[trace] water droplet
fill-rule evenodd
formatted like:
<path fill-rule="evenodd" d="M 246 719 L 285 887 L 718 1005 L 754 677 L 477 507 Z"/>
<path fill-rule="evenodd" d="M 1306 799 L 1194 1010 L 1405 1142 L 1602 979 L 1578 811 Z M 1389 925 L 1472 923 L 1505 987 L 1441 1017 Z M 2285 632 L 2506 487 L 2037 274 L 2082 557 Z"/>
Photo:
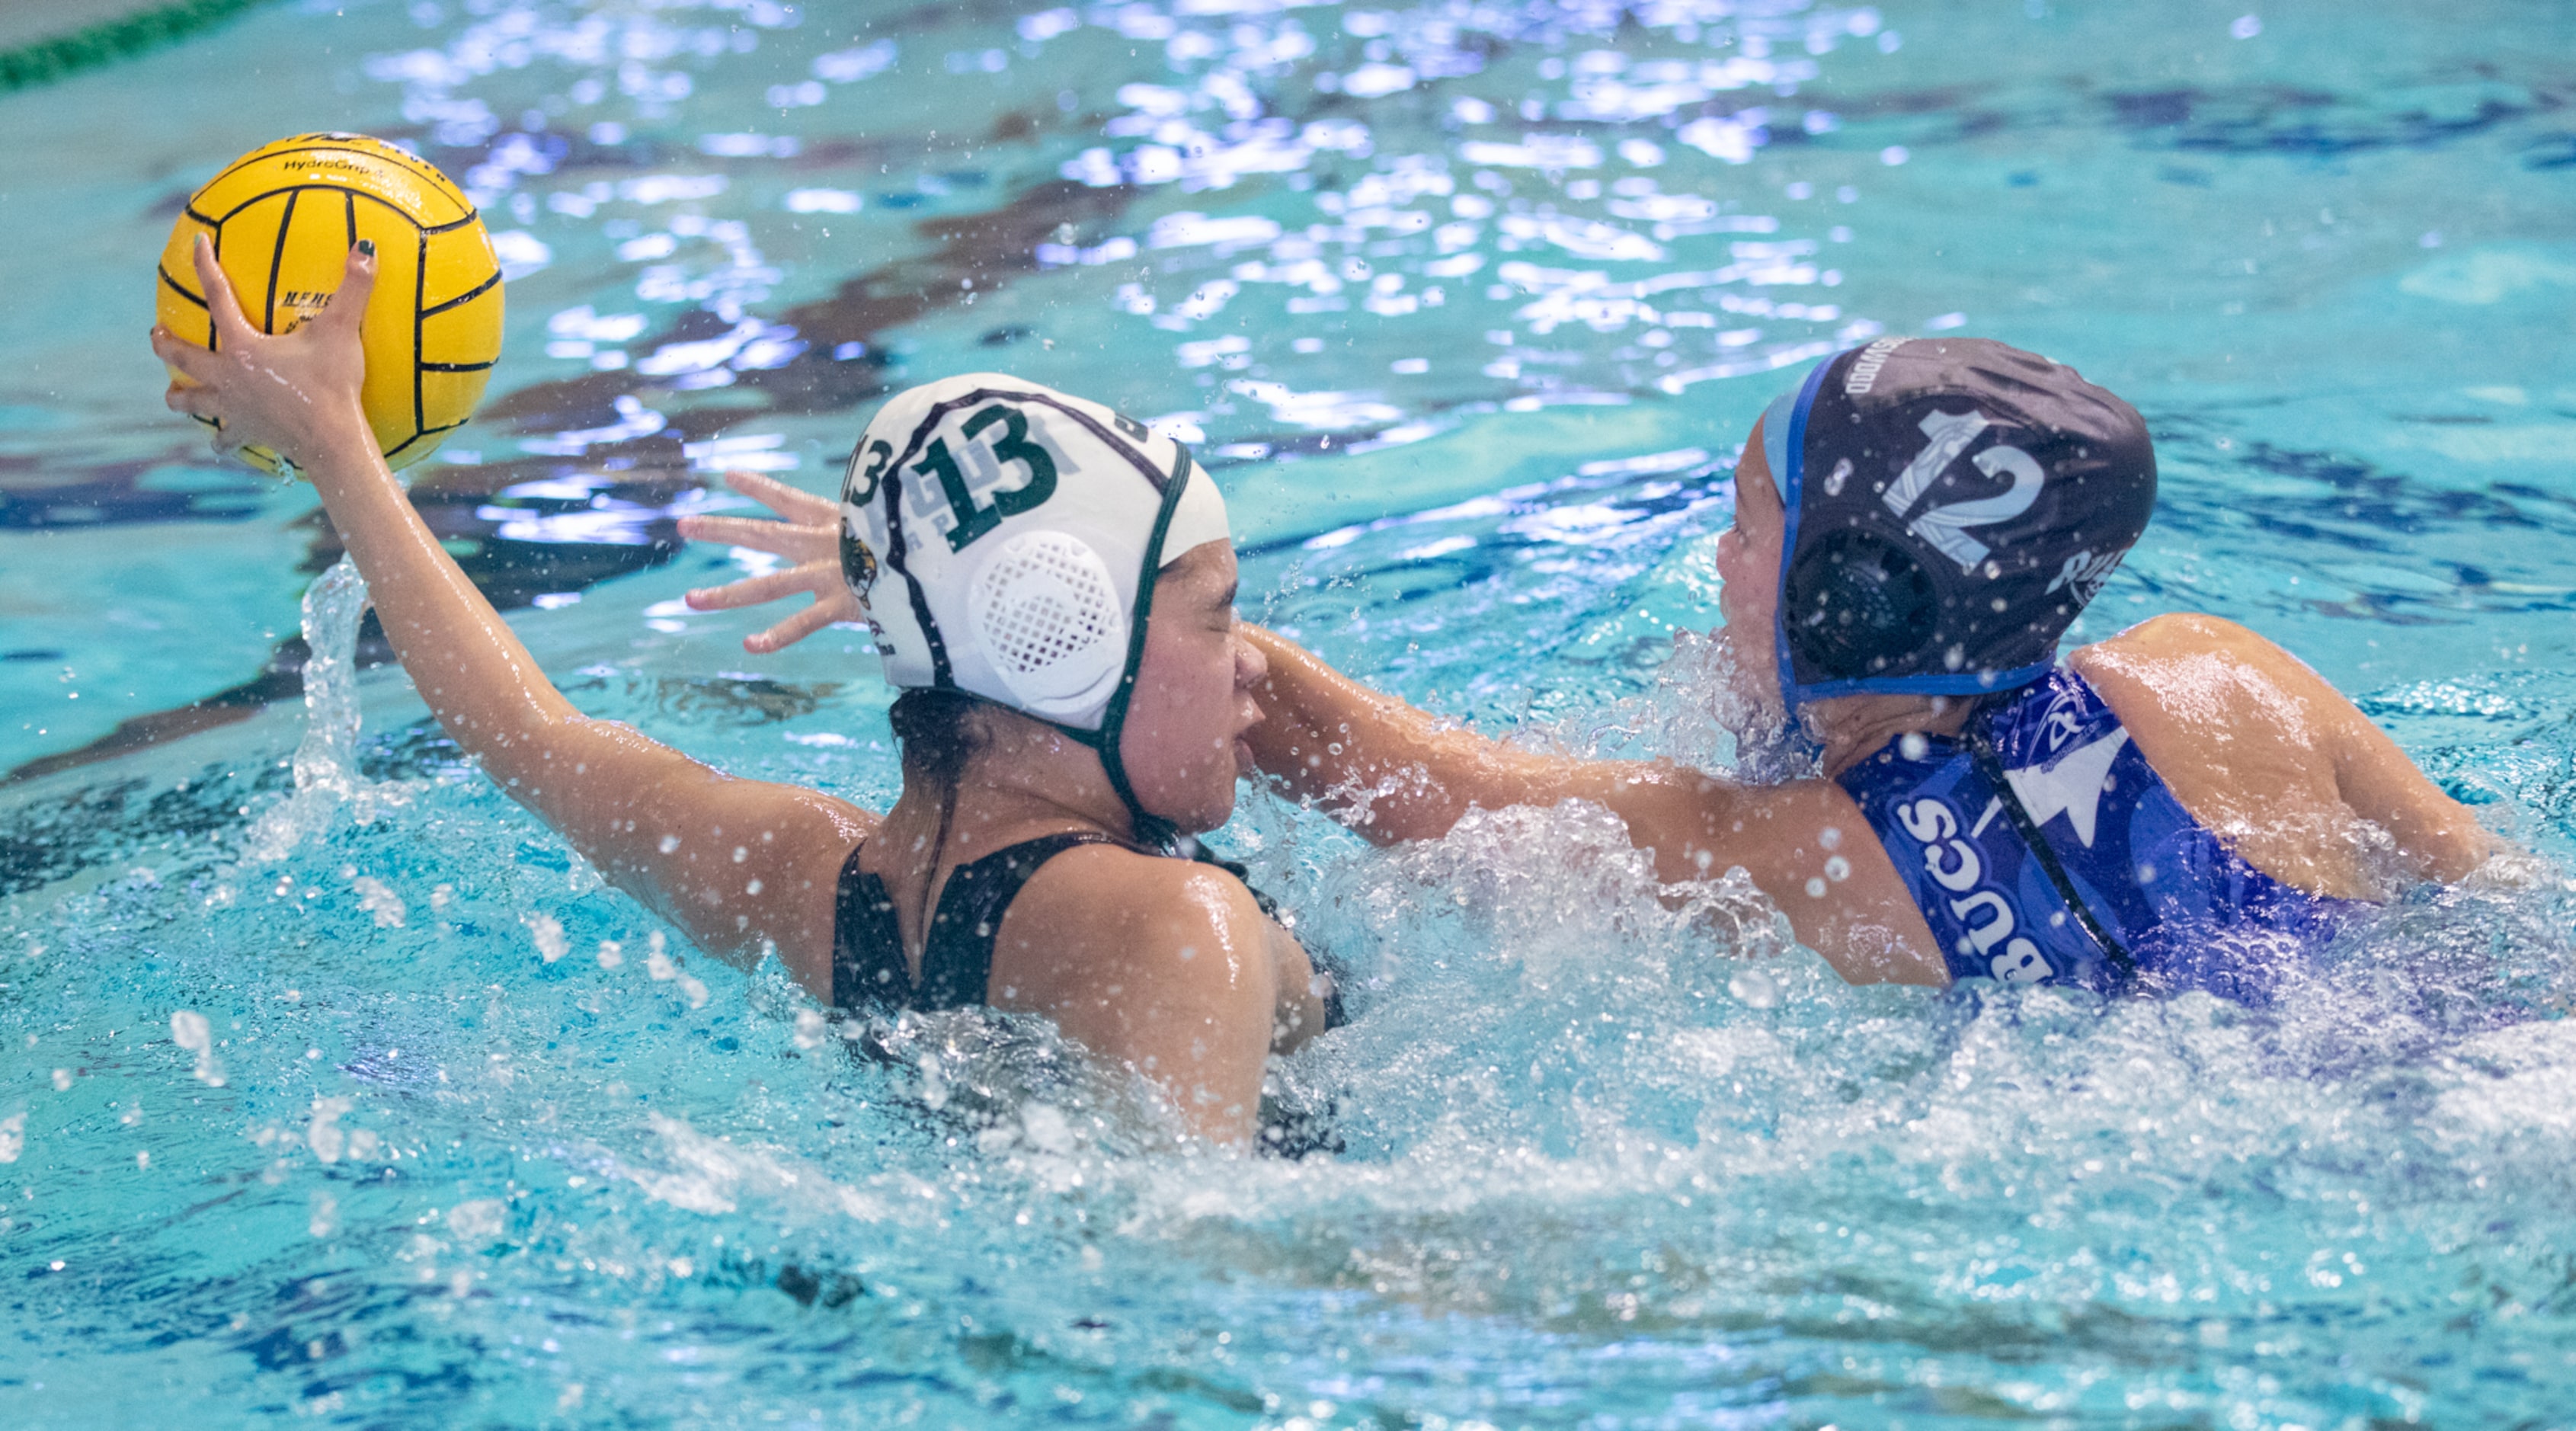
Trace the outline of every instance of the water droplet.
<path fill-rule="evenodd" d="M 1757 1009 L 1768 1009 L 1776 1007 L 1780 1001 L 1780 991 L 1776 980 L 1765 970 L 1748 966 L 1737 970 L 1728 981 L 1728 992 L 1745 1006 Z"/>
<path fill-rule="evenodd" d="M 522 921 L 530 930 L 543 962 L 550 964 L 559 960 L 568 952 L 569 945 L 559 921 L 549 915 L 530 913 L 522 916 Z"/>

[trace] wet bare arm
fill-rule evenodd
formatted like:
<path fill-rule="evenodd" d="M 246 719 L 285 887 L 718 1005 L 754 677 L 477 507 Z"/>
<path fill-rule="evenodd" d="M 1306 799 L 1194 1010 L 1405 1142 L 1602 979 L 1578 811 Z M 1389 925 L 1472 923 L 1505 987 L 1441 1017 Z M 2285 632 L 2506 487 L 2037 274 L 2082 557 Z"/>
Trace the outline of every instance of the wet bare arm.
<path fill-rule="evenodd" d="M 1266 718 L 1247 735 L 1261 769 L 1291 795 L 1347 806 L 1334 792 L 1351 782 L 1386 792 L 1372 797 L 1359 833 L 1380 845 L 1443 836 L 1468 810 L 1581 799 L 1605 805 L 1627 823 L 1633 845 L 1654 855 L 1658 878 L 1668 883 L 1714 878 L 1738 866 L 1789 916 L 1798 941 L 1818 951 L 1849 981 L 1946 984 L 1948 976 L 1931 934 L 1858 808 L 1830 782 L 1804 781 L 1760 789 L 1668 763 L 1603 762 L 1524 751 L 1444 721 L 1350 680 L 1284 637 L 1247 623 L 1243 629 L 1268 660 L 1270 681 L 1255 693 Z"/>
<path fill-rule="evenodd" d="M 223 421 L 219 447 L 258 442 L 286 455 L 313 484 L 364 577 L 389 640 L 441 724 L 506 792 L 547 821 L 620 887 L 671 919 L 703 948 L 737 962 L 750 962 L 770 943 L 807 988 L 828 996 L 833 897 L 842 860 L 874 824 L 874 817 L 842 801 L 800 787 L 731 779 L 620 723 L 587 718 L 556 690 L 515 634 L 439 544 L 383 463 L 358 400 L 364 360 L 357 324 L 373 284 L 374 261 L 354 252 L 343 285 L 323 313 L 292 334 L 272 338 L 248 326 L 209 245 L 200 239 L 196 259 L 222 340 L 218 354 L 154 330 L 154 351 L 190 379 L 167 393 L 173 409 Z"/>
<path fill-rule="evenodd" d="M 1442 837 L 1470 808 L 1553 803 L 1568 798 L 1601 798 L 1619 767 L 1520 749 L 1427 713 L 1351 680 L 1290 640 L 1255 624 L 1243 623 L 1239 629 L 1268 661 L 1268 678 L 1254 693 L 1265 718 L 1245 735 L 1261 771 L 1286 793 L 1338 811 L 1353 803 L 1343 792 L 1354 784 L 1369 793 L 1358 832 L 1378 845 Z"/>

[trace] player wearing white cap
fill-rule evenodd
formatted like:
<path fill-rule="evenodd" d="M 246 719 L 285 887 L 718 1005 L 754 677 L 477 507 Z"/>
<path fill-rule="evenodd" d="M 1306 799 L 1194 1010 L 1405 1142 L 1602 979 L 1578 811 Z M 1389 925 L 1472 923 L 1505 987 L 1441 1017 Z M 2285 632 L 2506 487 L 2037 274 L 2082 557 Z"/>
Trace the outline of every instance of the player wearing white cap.
<path fill-rule="evenodd" d="M 219 445 L 266 445 L 312 481 L 368 585 L 387 636 L 442 725 L 500 786 L 570 840 L 604 874 L 718 956 L 749 964 L 771 949 L 806 988 L 837 1005 L 932 1009 L 985 1004 L 1047 1016 L 1075 1041 L 1157 1084 L 1188 1131 L 1240 1146 L 1256 1138 L 1265 1060 L 1326 1026 L 1329 985 L 1236 873 L 1178 853 L 1230 815 L 1263 665 L 1234 622 L 1236 568 L 1219 495 L 1182 448 L 1094 404 L 992 374 L 950 380 L 896 396 L 868 427 L 850 467 L 843 522 L 819 528 L 849 586 L 823 616 L 874 614 L 904 746 L 904 790 L 884 817 L 806 787 L 730 778 L 618 722 L 587 718 L 565 698 L 430 532 L 384 465 L 358 400 L 364 361 L 357 331 L 374 264 L 353 254 L 347 283 L 324 312 L 292 334 L 270 337 L 249 327 L 220 271 L 201 262 L 223 350 L 212 354 L 156 329 L 155 350 L 194 384 L 169 390 L 172 407 L 221 422 Z"/>

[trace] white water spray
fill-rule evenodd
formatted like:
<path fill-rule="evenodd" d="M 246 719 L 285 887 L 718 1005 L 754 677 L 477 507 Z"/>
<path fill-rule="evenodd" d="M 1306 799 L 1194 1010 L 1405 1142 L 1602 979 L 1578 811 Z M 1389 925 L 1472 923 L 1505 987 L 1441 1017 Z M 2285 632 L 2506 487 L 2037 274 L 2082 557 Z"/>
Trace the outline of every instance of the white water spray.
<path fill-rule="evenodd" d="M 254 864 L 279 860 L 306 838 L 325 829 L 344 804 L 355 824 L 369 824 L 382 809 L 401 802 L 397 791 L 365 779 L 358 769 L 356 746 L 361 725 L 354 649 L 368 600 L 367 582 L 346 554 L 308 588 L 302 602 L 302 633 L 309 652 L 303 675 L 307 728 L 292 758 L 294 794 L 261 815 L 245 838 L 245 856 Z"/>

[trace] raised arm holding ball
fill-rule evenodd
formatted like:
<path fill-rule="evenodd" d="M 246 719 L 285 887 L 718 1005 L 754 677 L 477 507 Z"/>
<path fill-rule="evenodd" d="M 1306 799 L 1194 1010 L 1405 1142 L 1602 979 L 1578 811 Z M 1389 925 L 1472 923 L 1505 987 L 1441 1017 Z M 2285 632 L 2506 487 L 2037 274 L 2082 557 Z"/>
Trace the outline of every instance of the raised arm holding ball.
<path fill-rule="evenodd" d="M 986 374 L 901 393 L 870 424 L 853 465 L 840 556 L 859 592 L 876 582 L 889 678 L 906 689 L 893 710 L 905 765 L 902 796 L 884 817 L 809 788 L 728 777 L 620 723 L 587 718 L 564 697 L 423 523 L 392 475 L 361 398 L 367 375 L 361 332 L 379 270 L 369 242 L 354 246 L 328 303 L 293 332 L 272 337 L 247 320 L 207 238 L 192 253 L 217 352 L 155 326 L 152 347 L 175 374 L 167 404 L 216 426 L 219 450 L 266 449 L 312 482 L 369 588 L 387 637 L 445 730 L 509 793 L 573 843 L 604 874 L 716 955 L 747 964 L 771 949 L 815 997 L 846 1007 L 993 1007 L 1044 1015 L 1093 1053 L 1136 1070 L 1163 1092 L 1187 1130 L 1235 1146 L 1255 1139 L 1266 1058 L 1325 1027 L 1329 985 L 1235 873 L 1173 852 L 1178 834 L 1215 828 L 1230 816 L 1262 664 L 1234 621 L 1235 568 L 1221 497 L 1183 449 L 1089 402 Z M 859 594 L 846 590 L 835 612 L 865 613 Z"/>

